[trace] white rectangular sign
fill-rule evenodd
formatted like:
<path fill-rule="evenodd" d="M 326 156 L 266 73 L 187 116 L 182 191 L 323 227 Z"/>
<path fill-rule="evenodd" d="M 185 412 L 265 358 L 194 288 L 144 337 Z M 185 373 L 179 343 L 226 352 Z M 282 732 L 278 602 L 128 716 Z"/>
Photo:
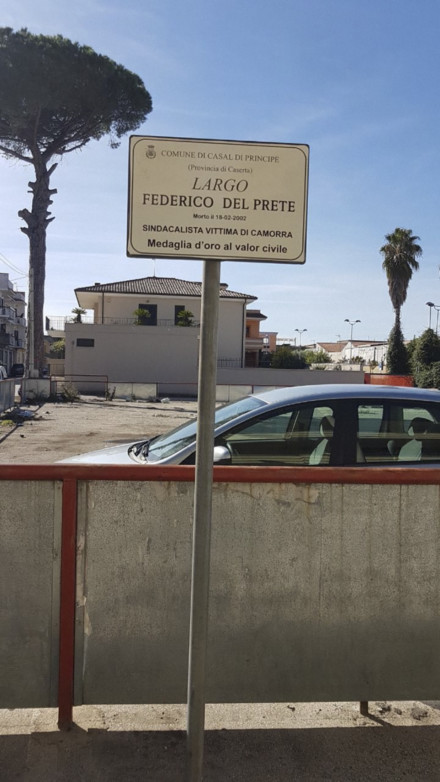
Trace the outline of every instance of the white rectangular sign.
<path fill-rule="evenodd" d="M 137 136 L 131 136 L 130 141 L 128 227 L 127 256 L 295 263 L 305 263 L 309 147 L 304 145 Z"/>

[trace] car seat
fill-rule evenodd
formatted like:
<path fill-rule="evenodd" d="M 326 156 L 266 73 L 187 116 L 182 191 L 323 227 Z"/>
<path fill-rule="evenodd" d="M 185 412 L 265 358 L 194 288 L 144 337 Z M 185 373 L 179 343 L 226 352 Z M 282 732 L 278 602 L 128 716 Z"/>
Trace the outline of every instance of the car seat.
<path fill-rule="evenodd" d="M 320 433 L 322 438 L 320 441 L 311 453 L 309 457 L 309 465 L 319 465 L 324 463 L 328 464 L 331 447 L 330 443 L 333 436 L 334 426 L 334 416 L 324 416 L 320 423 Z"/>
<path fill-rule="evenodd" d="M 408 427 L 408 433 L 412 438 L 400 448 L 397 459 L 399 461 L 420 461 L 422 457 L 423 443 L 423 435 L 424 435 L 431 431 L 431 422 L 424 418 L 419 417 L 415 417 Z"/>

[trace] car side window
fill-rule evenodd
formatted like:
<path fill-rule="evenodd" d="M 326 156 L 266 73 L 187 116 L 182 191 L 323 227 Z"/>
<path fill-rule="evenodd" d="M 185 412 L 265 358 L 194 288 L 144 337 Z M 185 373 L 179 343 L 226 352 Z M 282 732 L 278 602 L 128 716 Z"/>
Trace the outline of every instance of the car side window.
<path fill-rule="evenodd" d="M 430 405 L 416 406 L 399 401 L 386 401 L 376 404 L 358 404 L 357 463 L 384 464 L 410 462 L 433 462 L 440 461 L 440 416 L 438 411 Z"/>
<path fill-rule="evenodd" d="M 216 440 L 216 444 L 226 446 L 230 455 L 230 463 L 236 465 L 274 465 L 297 466 L 329 464 L 330 460 L 334 423 L 334 412 L 331 406 L 312 404 L 310 405 L 299 405 L 262 416 L 223 435 Z"/>
<path fill-rule="evenodd" d="M 246 437 L 258 439 L 265 436 L 269 439 L 279 438 L 280 435 L 285 435 L 290 425 L 292 417 L 292 411 L 288 410 L 268 417 L 262 417 L 253 422 L 248 425 L 241 431 L 246 433 Z"/>
<path fill-rule="evenodd" d="M 406 439 L 400 446 L 397 455 L 397 463 L 411 462 L 411 461 L 428 463 L 440 461 L 440 424 L 434 411 L 424 407 L 403 408 L 404 427 Z"/>
<path fill-rule="evenodd" d="M 390 438 L 390 432 L 389 430 L 390 422 L 386 414 L 386 409 L 383 403 L 366 404 L 358 404 L 358 425 L 356 449 L 356 463 L 386 463 L 394 460 L 389 450 L 388 445 Z"/>

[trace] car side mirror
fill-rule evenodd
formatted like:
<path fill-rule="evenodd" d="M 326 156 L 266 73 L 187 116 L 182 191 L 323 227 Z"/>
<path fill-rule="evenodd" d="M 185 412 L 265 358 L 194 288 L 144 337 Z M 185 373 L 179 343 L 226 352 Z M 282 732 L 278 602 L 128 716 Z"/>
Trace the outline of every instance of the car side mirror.
<path fill-rule="evenodd" d="M 213 454 L 213 464 L 229 464 L 231 461 L 231 456 L 230 452 L 227 447 L 222 445 L 218 445 L 214 447 Z"/>

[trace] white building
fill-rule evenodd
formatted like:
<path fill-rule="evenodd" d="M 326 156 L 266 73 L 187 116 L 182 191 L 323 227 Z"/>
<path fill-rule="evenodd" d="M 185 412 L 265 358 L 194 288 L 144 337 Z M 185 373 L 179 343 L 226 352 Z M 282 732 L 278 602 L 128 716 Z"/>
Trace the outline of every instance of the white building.
<path fill-rule="evenodd" d="M 0 273 L 0 364 L 2 364 L 9 370 L 13 363 L 24 363 L 25 351 L 26 330 L 25 307 L 25 292 L 16 291 L 7 273 Z"/>
<path fill-rule="evenodd" d="M 78 306 L 87 311 L 81 322 L 66 322 L 65 329 L 66 344 L 65 359 L 65 374 L 73 376 L 104 376 L 114 382 L 168 382 L 193 383 L 197 381 L 202 284 L 173 278 L 147 277 L 126 281 L 93 285 L 75 289 Z M 246 328 L 246 305 L 256 300 L 254 296 L 229 290 L 228 285 L 222 284 L 220 288 L 219 314 L 218 367 L 240 368 L 245 366 Z M 179 325 L 181 311 L 191 312 L 190 326 Z M 147 315 L 139 326 L 139 310 L 145 310 Z"/>
<path fill-rule="evenodd" d="M 332 363 L 354 363 L 359 364 L 359 359 L 365 364 L 373 363 L 379 366 L 385 366 L 388 345 L 387 341 L 349 340 L 348 341 L 328 342 L 324 342 L 316 343 L 315 349 L 324 351 L 330 356 Z"/>

